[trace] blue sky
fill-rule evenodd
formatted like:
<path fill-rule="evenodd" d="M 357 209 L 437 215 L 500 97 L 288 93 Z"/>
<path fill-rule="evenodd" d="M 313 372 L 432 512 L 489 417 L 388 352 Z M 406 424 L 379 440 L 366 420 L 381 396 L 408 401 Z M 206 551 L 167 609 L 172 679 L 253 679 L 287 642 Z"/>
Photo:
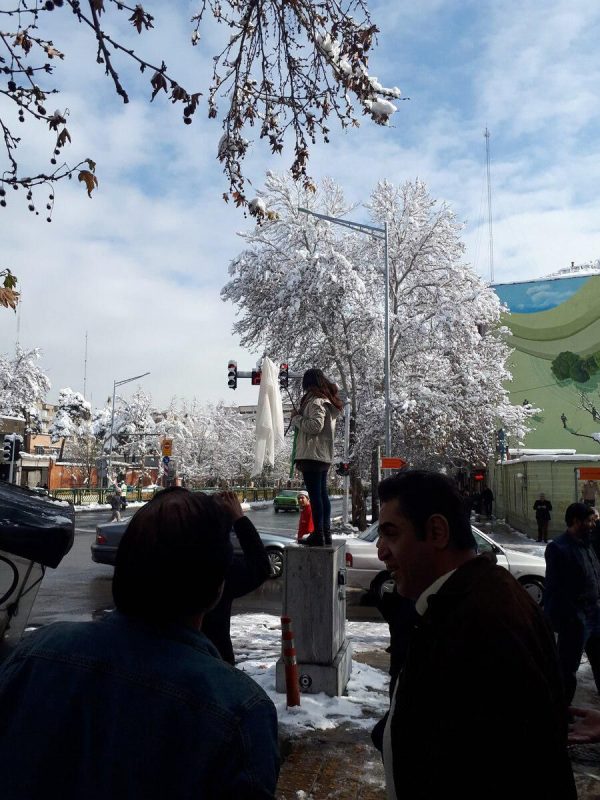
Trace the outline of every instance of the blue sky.
<path fill-rule="evenodd" d="M 160 405 L 175 397 L 252 402 L 257 391 L 245 385 L 234 394 L 226 389 L 226 359 L 236 357 L 241 368 L 251 368 L 258 356 L 243 352 L 231 334 L 235 311 L 218 299 L 229 261 L 242 246 L 235 232 L 250 226 L 241 213 L 220 200 L 226 185 L 215 156 L 221 128 L 200 109 L 191 127 L 181 124 L 180 111 L 161 97 L 148 104 L 147 77 L 121 67 L 121 75 L 134 82 L 128 107 L 121 103 L 100 71 L 91 45 L 64 9 L 49 16 L 54 42 L 67 56 L 60 72 L 61 95 L 49 103 L 70 110 L 70 161 L 89 156 L 97 161 L 100 186 L 92 201 L 75 182 L 59 187 L 53 223 L 34 217 L 14 197 L 0 216 L 4 266 L 9 266 L 21 277 L 23 296 L 18 335 L 23 346 L 41 346 L 53 387 L 51 399 L 65 386 L 83 389 L 85 334 L 88 330 L 87 394 L 97 406 L 112 392 L 112 381 L 151 370 L 143 385 Z M 484 276 L 489 276 L 484 127 L 491 130 L 495 279 L 499 282 L 532 278 L 599 257 L 600 163 L 597 132 L 600 113 L 600 7 L 595 0 L 499 0 L 493 3 L 458 0 L 385 0 L 369 5 L 380 30 L 379 49 L 371 56 L 370 69 L 385 86 L 397 85 L 410 100 L 401 103 L 389 129 L 365 121 L 347 135 L 335 129 L 331 144 L 314 148 L 310 170 L 316 180 L 332 175 L 355 202 L 365 201 L 376 181 L 385 178 L 396 183 L 420 177 L 438 199 L 448 202 L 465 224 L 466 259 Z M 124 26 L 135 47 L 159 60 L 164 55 L 171 71 L 192 87 L 204 87 L 214 46 L 207 36 L 196 49 L 189 46 L 189 21 L 196 3 L 147 2 L 147 8 L 157 18 L 155 30 L 139 38 Z M 291 159 L 275 158 L 259 148 L 248 156 L 247 171 L 258 188 L 266 169 L 285 170 Z M 26 148 L 42 165 L 51 146 L 44 133 L 28 125 Z M 5 349 L 11 349 L 17 333 L 14 314 L 0 313 L 0 337 Z"/>

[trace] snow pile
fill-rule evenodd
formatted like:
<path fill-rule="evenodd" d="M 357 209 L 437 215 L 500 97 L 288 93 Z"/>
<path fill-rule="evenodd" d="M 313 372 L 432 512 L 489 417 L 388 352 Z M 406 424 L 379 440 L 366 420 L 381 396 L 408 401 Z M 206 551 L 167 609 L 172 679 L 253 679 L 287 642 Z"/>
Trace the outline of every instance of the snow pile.
<path fill-rule="evenodd" d="M 344 724 L 369 729 L 385 714 L 389 706 L 388 684 L 389 676 L 383 671 L 356 661 L 352 661 L 352 671 L 347 690 L 347 696 L 330 697 L 322 693 L 313 695 L 302 694 L 300 707 L 286 709 L 286 696 L 275 691 L 275 666 L 281 652 L 281 628 L 279 617 L 263 614 L 251 614 L 231 617 L 231 635 L 238 668 L 247 673 L 262 687 L 272 700 L 277 710 L 279 725 L 289 732 L 298 733 L 309 730 L 329 730 Z M 389 645 L 389 630 L 386 623 L 369 623 L 347 622 L 347 634 L 355 653 L 379 649 L 383 651 Z"/>

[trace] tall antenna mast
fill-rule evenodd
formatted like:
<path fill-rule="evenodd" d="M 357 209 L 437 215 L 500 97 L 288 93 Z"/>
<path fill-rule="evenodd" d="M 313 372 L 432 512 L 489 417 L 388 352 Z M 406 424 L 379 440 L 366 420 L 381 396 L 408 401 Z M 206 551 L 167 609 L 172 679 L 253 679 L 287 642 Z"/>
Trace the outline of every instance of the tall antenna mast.
<path fill-rule="evenodd" d="M 87 368 L 88 346 L 88 333 L 86 330 L 85 337 L 85 345 L 84 368 L 84 372 L 83 391 L 84 399 L 86 396 L 87 372 Z"/>
<path fill-rule="evenodd" d="M 489 257 L 490 283 L 494 283 L 494 264 L 493 241 L 492 210 L 491 178 L 490 175 L 490 146 L 489 148 L 490 133 L 486 126 L 484 134 L 486 141 L 486 158 L 487 180 L 488 217 L 489 243 Z"/>

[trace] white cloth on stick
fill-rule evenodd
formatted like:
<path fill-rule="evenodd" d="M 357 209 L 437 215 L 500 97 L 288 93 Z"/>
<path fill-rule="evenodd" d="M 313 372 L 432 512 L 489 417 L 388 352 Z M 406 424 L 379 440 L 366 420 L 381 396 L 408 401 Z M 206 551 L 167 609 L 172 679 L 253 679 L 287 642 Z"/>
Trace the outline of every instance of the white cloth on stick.
<path fill-rule="evenodd" d="M 276 366 L 269 358 L 265 357 L 262 362 L 261 371 L 261 379 L 256 418 L 256 432 L 255 455 L 253 475 L 259 475 L 262 471 L 265 460 L 273 467 L 275 452 L 283 446 L 284 434 L 283 409 L 281 394 L 278 381 L 278 371 Z"/>

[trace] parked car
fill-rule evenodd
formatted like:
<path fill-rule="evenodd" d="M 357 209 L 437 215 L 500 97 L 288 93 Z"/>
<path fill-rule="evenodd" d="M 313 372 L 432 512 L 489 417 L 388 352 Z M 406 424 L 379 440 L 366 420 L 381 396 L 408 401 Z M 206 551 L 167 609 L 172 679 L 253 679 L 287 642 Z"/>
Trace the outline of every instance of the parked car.
<path fill-rule="evenodd" d="M 295 511 L 299 511 L 298 496 L 298 490 L 286 490 L 288 489 L 280 491 L 273 501 L 273 507 L 276 514 L 279 510 L 287 511 L 291 510 Z"/>
<path fill-rule="evenodd" d="M 97 526 L 96 531 L 96 538 L 91 547 L 91 555 L 93 562 L 110 565 L 115 565 L 117 549 L 130 519 L 119 523 L 104 523 Z M 295 539 L 292 535 L 287 536 L 270 533 L 263 533 L 259 531 L 259 535 L 267 551 L 271 567 L 271 578 L 280 578 L 283 572 L 283 552 L 286 545 L 294 543 Z M 232 530 L 231 536 L 234 552 L 241 552 L 241 548 L 236 535 Z"/>
<path fill-rule="evenodd" d="M 545 580 L 545 560 L 540 557 L 502 547 L 473 525 L 472 530 L 477 543 L 478 552 L 493 552 L 499 565 L 507 568 L 538 604 L 542 603 Z M 376 543 L 378 536 L 378 524 L 374 523 L 357 537 L 346 539 L 347 586 L 368 590 L 371 582 L 382 569 L 382 562 L 378 559 Z"/>

